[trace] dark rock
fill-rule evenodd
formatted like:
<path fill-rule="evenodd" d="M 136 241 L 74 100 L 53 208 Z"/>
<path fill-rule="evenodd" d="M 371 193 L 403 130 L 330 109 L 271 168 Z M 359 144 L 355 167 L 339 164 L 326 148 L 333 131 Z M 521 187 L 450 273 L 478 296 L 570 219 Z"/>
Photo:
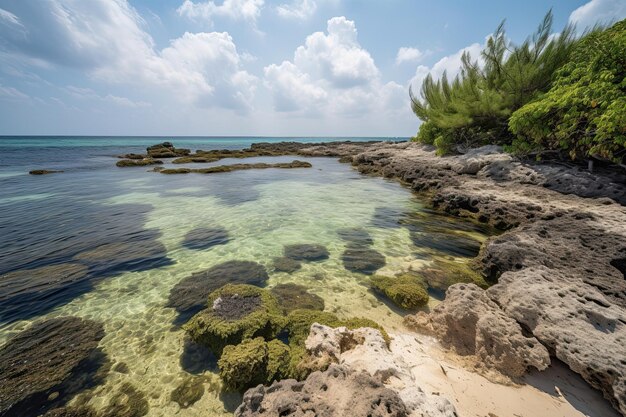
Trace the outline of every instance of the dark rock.
<path fill-rule="evenodd" d="M 179 149 L 175 148 L 173 144 L 169 142 L 163 142 L 163 143 L 150 146 L 147 149 L 148 156 L 154 158 L 172 158 L 181 156 L 185 156 L 190 154 L 190 149 Z"/>
<path fill-rule="evenodd" d="M 157 159 L 155 159 L 151 158 L 140 159 L 142 160 L 136 159 L 123 159 L 117 162 L 116 165 L 118 167 L 136 167 L 153 165 L 157 164 L 161 164 L 164 162 Z"/>
<path fill-rule="evenodd" d="M 47 170 L 43 169 L 45 170 L 33 170 L 29 171 L 29 174 L 34 175 L 43 175 L 57 173 L 61 173 L 65 171 L 59 170 Z"/>
<path fill-rule="evenodd" d="M 306 286 L 290 283 L 277 285 L 271 289 L 272 294 L 276 297 L 281 307 L 288 313 L 294 310 L 299 309 L 316 310 L 323 311 L 325 306 L 324 300 L 319 296 L 308 292 Z"/>
<path fill-rule="evenodd" d="M 170 396 L 171 401 L 178 403 L 181 408 L 188 408 L 202 398 L 205 392 L 202 380 L 202 378 L 196 377 L 186 377 L 172 392 Z"/>
<path fill-rule="evenodd" d="M 214 166 L 206 168 L 195 169 L 187 168 L 164 169 L 157 171 L 163 174 L 179 174 L 198 173 L 203 174 L 224 173 L 242 170 L 259 169 L 282 168 L 280 169 L 301 168 L 309 168 L 313 166 L 310 163 L 302 161 L 295 160 L 288 163 L 275 163 L 271 164 L 267 163 L 240 164 L 224 165 Z"/>
<path fill-rule="evenodd" d="M 118 158 L 123 159 L 130 159 L 139 160 L 144 159 L 148 156 L 141 154 L 130 153 L 128 154 L 118 156 Z"/>
<path fill-rule="evenodd" d="M 386 261 L 384 255 L 371 248 L 355 245 L 348 245 L 342 256 L 343 265 L 348 270 L 352 272 L 358 272 L 370 275 L 374 273 L 385 265 Z"/>
<path fill-rule="evenodd" d="M 221 227 L 200 227 L 202 228 L 193 229 L 185 235 L 183 242 L 183 246 L 190 249 L 206 249 L 218 245 L 229 243 L 229 235 L 227 230 Z"/>
<path fill-rule="evenodd" d="M 124 271 L 139 271 L 154 268 L 171 264 L 172 262 L 167 256 L 167 251 L 164 245 L 156 239 L 145 240 L 111 243 L 100 246 L 94 249 L 82 252 L 74 256 L 74 260 L 89 266 L 92 272 L 96 272 L 100 274 L 109 274 Z"/>
<path fill-rule="evenodd" d="M 184 341 L 183 353 L 181 354 L 180 361 L 180 365 L 182 369 L 189 373 L 199 375 L 207 371 L 216 372 L 217 370 L 217 360 L 209 348 L 194 341 L 190 338 L 186 337 Z"/>
<path fill-rule="evenodd" d="M 98 417 L 97 413 L 94 409 L 87 407 L 61 407 L 49 411 L 45 413 L 42 417 Z"/>
<path fill-rule="evenodd" d="M 176 308 L 178 312 L 188 316 L 206 307 L 207 298 L 211 292 L 227 284 L 249 284 L 259 286 L 264 286 L 269 277 L 264 267 L 256 262 L 246 261 L 228 261 L 201 272 L 197 272 L 186 278 L 174 286 L 170 293 L 168 307 Z"/>
<path fill-rule="evenodd" d="M 331 365 L 328 370 L 321 372 L 313 372 L 304 382 L 288 379 L 273 383 L 270 387 L 260 385 L 247 391 L 244 395 L 243 402 L 235 412 L 235 417 L 277 416 L 282 415 L 296 417 L 314 416 L 319 417 L 350 416 L 360 416 L 383 417 L 387 416 L 402 417 L 409 417 L 409 412 L 405 405 L 396 392 L 388 388 L 365 372 L 356 373 L 338 365 Z"/>
<path fill-rule="evenodd" d="M 317 261 L 321 260 L 328 259 L 329 255 L 328 250 L 324 246 L 316 244 L 293 244 L 291 245 L 286 245 L 284 248 L 284 253 L 285 257 L 296 260 Z"/>
<path fill-rule="evenodd" d="M 105 361 L 102 353 L 97 347 L 104 334 L 103 326 L 97 322 L 74 317 L 61 317 L 38 322 L 10 339 L 0 350 L 0 416 L 14 416 L 37 415 L 49 409 L 61 406 L 80 390 L 102 382 Z"/>
<path fill-rule="evenodd" d="M 299 261 L 290 258 L 284 257 L 278 257 L 273 260 L 273 266 L 276 271 L 290 273 L 300 269 L 302 265 Z"/>

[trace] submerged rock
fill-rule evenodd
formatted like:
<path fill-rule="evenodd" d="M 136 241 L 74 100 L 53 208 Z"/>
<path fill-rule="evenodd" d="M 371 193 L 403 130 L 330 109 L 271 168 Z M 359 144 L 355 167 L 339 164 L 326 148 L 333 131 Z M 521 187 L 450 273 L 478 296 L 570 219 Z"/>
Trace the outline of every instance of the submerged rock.
<path fill-rule="evenodd" d="M 228 261 L 212 267 L 204 271 L 195 273 L 184 279 L 174 286 L 170 292 L 167 307 L 176 308 L 177 311 L 185 315 L 192 314 L 207 306 L 207 299 L 210 293 L 227 284 L 246 284 L 255 285 L 261 287 L 265 285 L 269 277 L 264 267 L 256 262 L 248 261 Z"/>
<path fill-rule="evenodd" d="M 370 248 L 357 245 L 348 245 L 348 246 L 342 255 L 343 264 L 346 269 L 352 272 L 357 272 L 369 275 L 373 274 L 379 269 L 386 265 L 385 256 L 375 250 Z"/>
<path fill-rule="evenodd" d="M 251 285 L 239 284 L 228 284 L 210 294 L 207 304 L 208 308 L 195 315 L 184 327 L 188 334 L 193 340 L 206 346 L 219 357 L 226 345 L 236 345 L 247 339 L 254 337 L 261 336 L 269 340 L 275 337 L 282 329 L 285 323 L 285 318 L 276 299 L 266 290 Z"/>
<path fill-rule="evenodd" d="M 296 309 L 323 310 L 325 305 L 323 298 L 317 295 L 308 292 L 307 287 L 292 283 L 275 285 L 271 290 L 272 294 L 276 297 L 283 310 L 288 313 Z"/>
<path fill-rule="evenodd" d="M 49 411 L 45 413 L 42 417 L 98 417 L 97 412 L 93 409 L 89 407 L 61 407 Z"/>
<path fill-rule="evenodd" d="M 396 305 L 406 310 L 413 310 L 427 304 L 429 299 L 429 294 L 419 278 L 410 274 L 403 274 L 395 277 L 390 277 L 378 275 L 373 276 L 370 281 L 373 289 L 389 298 Z"/>
<path fill-rule="evenodd" d="M 484 290 L 473 284 L 455 284 L 448 288 L 445 301 L 434 308 L 430 314 L 420 313 L 414 318 L 408 316 L 404 322 L 411 326 L 419 327 L 435 334 L 445 346 L 453 348 L 459 355 L 476 355 L 486 366 L 494 368 L 506 375 L 516 377 L 524 375 L 531 366 L 539 370 L 545 370 L 551 362 L 548 350 L 534 337 L 525 336 L 521 327 L 516 321 L 506 315 L 486 294 Z"/>
<path fill-rule="evenodd" d="M 289 245 L 284 245 L 284 253 L 285 257 L 295 260 L 316 261 L 328 259 L 329 255 L 328 250 L 324 246 L 316 244 L 293 244 Z"/>
<path fill-rule="evenodd" d="M 300 269 L 302 265 L 299 261 L 286 257 L 278 257 L 273 260 L 273 266 L 276 271 L 290 273 Z"/>
<path fill-rule="evenodd" d="M 149 158 L 143 159 L 123 159 L 117 162 L 116 165 L 118 167 L 133 167 L 146 166 L 158 164 L 162 164 L 164 162 L 157 159 Z"/>
<path fill-rule="evenodd" d="M 473 270 L 469 264 L 435 259 L 431 265 L 420 270 L 419 273 L 427 283 L 429 287 L 435 290 L 444 292 L 452 285 L 458 283 L 472 283 L 477 285 L 482 288 L 486 289 L 489 285 L 481 274 Z"/>
<path fill-rule="evenodd" d="M 76 317 L 61 317 L 38 322 L 10 339 L 0 350 L 0 416 L 11 416 L 38 415 L 47 409 L 62 405 L 80 390 L 94 385 L 100 382 L 103 375 L 97 373 L 104 364 L 103 355 L 97 346 L 104 335 L 103 325 L 97 322 Z"/>
<path fill-rule="evenodd" d="M 272 416 L 285 415 L 296 417 L 316 416 L 323 417 L 341 416 L 402 417 L 408 417 L 409 413 L 405 405 L 396 392 L 387 388 L 366 373 L 362 372 L 354 372 L 344 367 L 333 365 L 326 371 L 312 373 L 303 383 L 290 379 L 276 382 L 269 387 L 261 386 L 248 390 L 243 397 L 243 402 L 235 412 L 235 416 L 240 417 Z"/>
<path fill-rule="evenodd" d="M 242 164 L 222 165 L 205 168 L 196 169 L 186 168 L 164 169 L 157 171 L 163 174 L 181 174 L 196 173 L 205 174 L 222 173 L 242 170 L 278 168 L 282 169 L 299 168 L 309 168 L 313 166 L 310 163 L 302 161 L 295 160 L 288 163 L 264 163 Z"/>
<path fill-rule="evenodd" d="M 197 228 L 190 231 L 185 235 L 183 242 L 183 246 L 190 249 L 206 249 L 218 245 L 229 243 L 229 234 L 227 230 L 221 227 L 200 227 L 202 228 Z"/>
<path fill-rule="evenodd" d="M 369 233 L 365 229 L 359 228 L 344 228 L 337 231 L 338 236 L 343 240 L 351 244 L 363 246 L 368 246 L 373 244 L 373 239 Z"/>
<path fill-rule="evenodd" d="M 150 146 L 147 149 L 147 153 L 149 157 L 156 158 L 173 158 L 175 157 L 189 155 L 191 151 L 189 149 L 175 148 L 173 144 L 169 142 L 165 142 Z"/>
<path fill-rule="evenodd" d="M 59 170 L 51 170 L 41 169 L 39 170 L 33 170 L 29 171 L 29 174 L 32 175 L 44 175 L 56 173 L 62 173 L 65 171 Z"/>
<path fill-rule="evenodd" d="M 202 378 L 196 377 L 186 377 L 172 392 L 170 396 L 171 401 L 178 403 L 181 408 L 187 408 L 191 406 L 203 397 L 205 391 Z"/>
<path fill-rule="evenodd" d="M 167 265 L 173 263 L 167 256 L 167 250 L 163 244 L 155 239 L 144 240 L 109 243 L 88 251 L 82 252 L 74 256 L 74 260 L 89 266 L 92 272 L 103 274 L 114 273 L 124 271 L 139 271 Z"/>

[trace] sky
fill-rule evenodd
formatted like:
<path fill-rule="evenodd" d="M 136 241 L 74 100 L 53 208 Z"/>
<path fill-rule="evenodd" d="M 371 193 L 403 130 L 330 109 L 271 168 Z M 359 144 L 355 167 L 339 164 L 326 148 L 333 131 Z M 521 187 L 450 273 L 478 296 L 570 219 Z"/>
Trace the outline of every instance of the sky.
<path fill-rule="evenodd" d="M 626 17 L 626 0 L 535 0 L 515 1 L 487 0 L 183 0 L 0 0 L 0 135 L 319 136 L 413 136 L 420 125 L 410 108 L 409 85 L 418 86 L 426 75 L 456 74 L 463 50 L 476 58 L 489 35 L 503 19 L 510 42 L 520 43 L 535 30 L 547 10 L 553 9 L 555 33 L 569 23 L 575 23 L 579 31 L 590 25 L 620 20 Z"/>

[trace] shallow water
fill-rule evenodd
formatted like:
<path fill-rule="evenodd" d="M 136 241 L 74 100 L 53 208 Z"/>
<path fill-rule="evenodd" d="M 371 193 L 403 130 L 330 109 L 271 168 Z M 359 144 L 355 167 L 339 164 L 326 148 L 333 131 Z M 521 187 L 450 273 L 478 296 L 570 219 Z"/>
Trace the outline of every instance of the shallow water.
<path fill-rule="evenodd" d="M 220 394 L 219 379 L 210 363 L 194 363 L 192 358 L 184 355 L 184 332 L 175 324 L 177 312 L 166 306 L 171 288 L 191 274 L 230 260 L 255 261 L 265 266 L 269 274 L 268 287 L 289 282 L 302 284 L 325 300 L 326 309 L 341 317 L 364 316 L 379 322 L 390 331 L 402 329 L 402 313 L 367 289 L 366 275 L 345 270 L 341 257 L 348 243 L 337 231 L 354 227 L 372 236 L 371 248 L 383 254 L 387 264 L 377 272 L 388 275 L 418 269 L 439 258 L 466 263 L 486 237 L 486 231 L 475 224 L 440 216 L 427 210 L 417 197 L 394 181 L 364 176 L 333 158 L 272 157 L 250 158 L 244 162 L 282 162 L 297 159 L 309 161 L 313 168 L 252 170 L 218 174 L 161 175 L 144 168 L 116 168 L 114 154 L 141 151 L 144 146 L 160 140 L 139 138 L 128 147 L 116 142 L 67 142 L 62 146 L 50 139 L 43 147 L 41 140 L 0 140 L 0 202 L 2 234 L 0 238 L 0 273 L 77 262 L 87 252 L 107 244 L 126 244 L 123 258 L 96 264 L 83 281 L 63 286 L 50 293 L 35 293 L 27 286 L 1 301 L 0 344 L 39 318 L 74 315 L 104 322 L 106 335 L 100 344 L 113 365 L 125 363 L 125 372 L 110 371 L 104 384 L 75 399 L 102 408 L 128 382 L 147 397 L 150 416 L 217 416 L 230 413 L 240 400 L 237 394 Z M 282 256 L 284 244 L 317 243 L 327 247 L 331 257 L 322 262 L 305 262 L 300 270 L 290 273 L 273 271 L 272 258 Z M 219 227 L 228 231 L 228 242 L 201 250 L 185 248 L 181 243 L 188 232 L 201 227 Z M 172 391 L 190 375 L 203 385 L 205 393 L 200 400 L 186 409 L 169 399 Z M 250 139 L 232 142 L 182 138 L 173 140 L 176 146 L 201 149 L 248 147 Z M 28 169 L 63 169 L 64 173 L 29 177 Z M 148 245 L 151 257 L 132 257 Z M 216 165 L 242 162 L 222 160 Z"/>

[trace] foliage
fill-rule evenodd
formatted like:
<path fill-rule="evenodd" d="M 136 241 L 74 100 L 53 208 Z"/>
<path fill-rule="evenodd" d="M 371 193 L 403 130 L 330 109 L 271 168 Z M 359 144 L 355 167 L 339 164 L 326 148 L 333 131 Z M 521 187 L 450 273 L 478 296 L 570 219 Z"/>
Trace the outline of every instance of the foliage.
<path fill-rule="evenodd" d="M 451 82 L 445 72 L 437 82 L 428 74 L 421 87 L 421 98 L 416 97 L 411 90 L 412 107 L 415 114 L 424 121 L 416 138 L 419 142 L 435 144 L 440 154 L 451 153 L 454 149 L 489 144 L 508 144 L 513 138 L 508 129 L 508 118 L 516 110 L 550 88 L 554 72 L 567 61 L 575 41 L 573 27 L 568 24 L 557 37 L 552 35 L 552 14 L 550 10 L 545 16 L 536 33 L 520 45 L 513 45 L 507 40 L 503 22 L 488 40 L 479 61 L 473 61 L 468 52 L 462 53 L 460 74 Z"/>
<path fill-rule="evenodd" d="M 509 122 L 510 130 L 519 137 L 513 144 L 512 150 L 520 153 L 526 150 L 541 148 L 567 151 L 572 159 L 583 158 L 590 155 L 597 156 L 619 162 L 623 161 L 626 151 L 626 20 L 622 20 L 607 30 L 596 29 L 583 37 L 572 52 L 571 60 L 557 72 L 552 88 L 545 94 L 513 113 Z"/>

